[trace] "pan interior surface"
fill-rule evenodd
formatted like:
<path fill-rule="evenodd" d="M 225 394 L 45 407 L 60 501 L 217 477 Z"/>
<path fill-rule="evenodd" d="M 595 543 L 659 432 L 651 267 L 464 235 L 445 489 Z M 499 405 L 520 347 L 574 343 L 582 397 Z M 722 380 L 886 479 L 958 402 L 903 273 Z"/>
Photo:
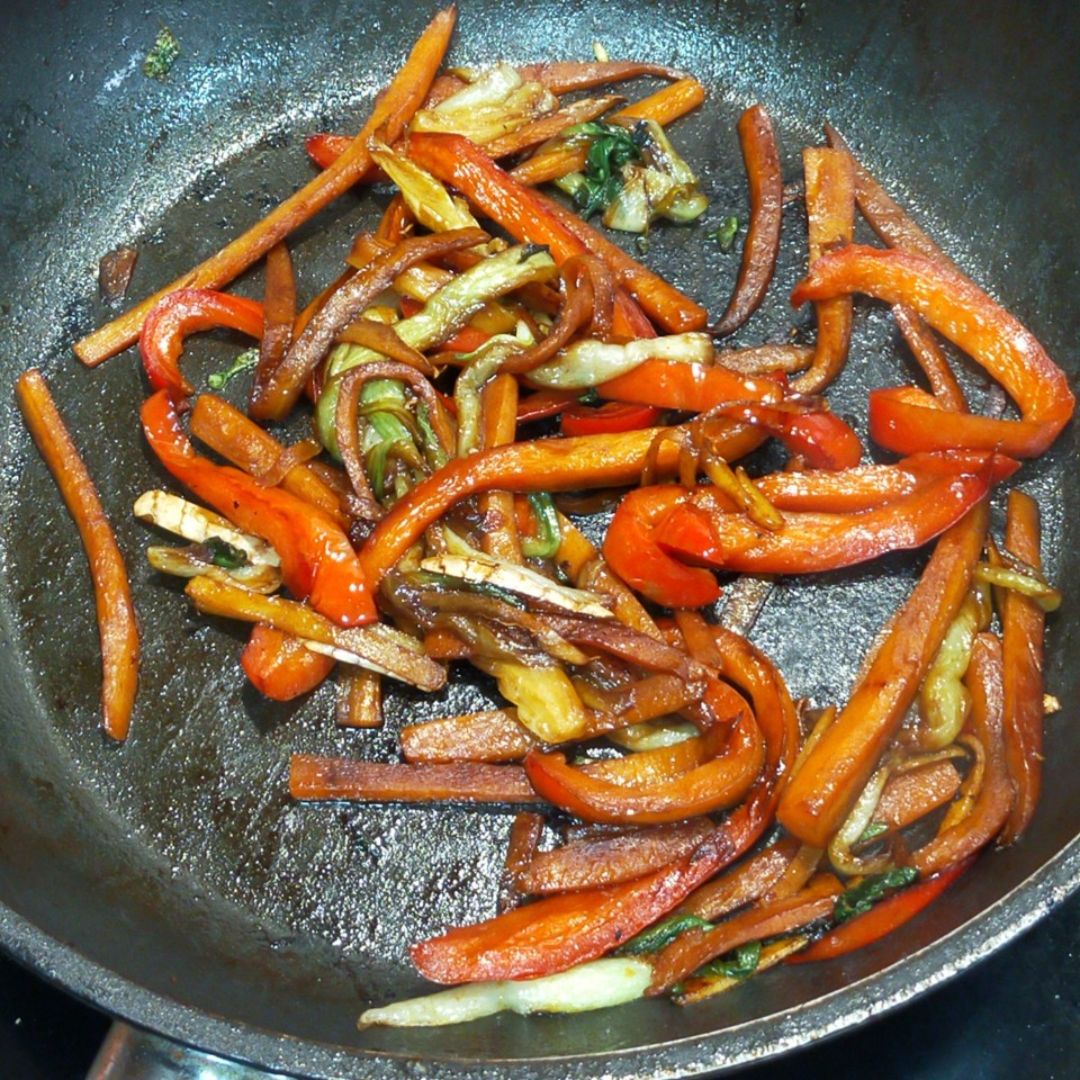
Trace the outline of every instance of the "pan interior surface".
<path fill-rule="evenodd" d="M 193 615 L 180 591 L 151 573 L 141 554 L 152 537 L 129 513 L 140 491 L 172 485 L 144 448 L 136 414 L 146 388 L 134 351 L 89 372 L 73 360 L 70 344 L 113 312 L 97 299 L 97 260 L 124 242 L 140 250 L 130 296 L 136 300 L 187 269 L 311 176 L 302 137 L 315 130 L 354 130 L 432 11 L 426 6 L 250 2 L 201 7 L 71 4 L 59 35 L 44 8 L 15 2 L 1 18 L 13 42 L 0 102 L 8 165 L 3 181 L 0 357 L 7 386 L 25 366 L 41 366 L 84 454 L 127 556 L 145 641 L 140 692 L 129 742 L 112 746 L 98 730 L 99 659 L 88 575 L 77 535 L 7 393 L 0 408 L 0 678 L 0 927 L 9 949 L 96 1003 L 182 1039 L 270 1066 L 329 1075 L 348 1070 L 353 1057 L 374 1054 L 405 1072 L 410 1058 L 447 1071 L 594 1076 L 599 1054 L 609 1075 L 673 1075 L 755 1059 L 872 1014 L 880 1003 L 901 1000 L 1023 925 L 1075 882 L 1080 811 L 1071 795 L 1080 673 L 1069 661 L 1080 645 L 1077 447 L 1073 428 L 1016 479 L 1043 504 L 1048 570 L 1066 594 L 1062 612 L 1049 623 L 1048 686 L 1067 706 L 1048 721 L 1045 795 L 1030 836 L 1011 850 L 985 855 L 947 898 L 901 932 L 840 962 L 771 971 L 712 1001 L 684 1010 L 659 1000 L 571 1018 L 503 1018 L 435 1031 L 355 1030 L 359 1009 L 421 988 L 405 957 L 409 942 L 491 914 L 510 812 L 440 807 L 293 805 L 287 797 L 287 757 L 294 751 L 394 759 L 401 724 L 478 707 L 490 688 L 463 672 L 438 696 L 393 689 L 383 731 L 335 730 L 332 684 L 289 706 L 261 700 L 236 664 L 244 628 Z M 614 56 L 668 62 L 699 76 L 711 92 L 705 107 L 672 130 L 712 201 L 703 225 L 654 231 L 648 261 L 717 312 L 724 306 L 739 263 L 707 235 L 729 213 L 745 218 L 745 181 L 733 125 L 742 109 L 759 100 L 774 114 L 787 178 L 800 176 L 799 148 L 819 142 L 824 118 L 845 132 L 873 170 L 961 266 L 1027 324 L 1071 375 L 1077 370 L 1080 225 L 1073 205 L 1080 151 L 1074 122 L 1078 18 L 1062 4 L 1032 18 L 1020 5 L 979 12 L 890 4 L 525 3 L 513 7 L 471 0 L 462 9 L 451 62 L 585 57 L 596 39 Z M 894 556 L 859 570 L 783 582 L 772 596 L 753 637 L 780 665 L 795 696 L 841 702 L 873 634 L 904 598 L 923 556 Z M 851 362 L 829 400 L 865 434 L 866 389 L 914 379 L 885 307 L 858 300 Z M 291 242 L 304 298 L 338 274 L 352 234 L 377 220 L 388 194 L 378 188 L 342 198 Z M 786 211 L 781 262 L 767 301 L 735 343 L 814 338 L 812 312 L 791 310 L 786 298 L 805 267 L 805 220 L 797 204 Z M 194 340 L 184 360 L 193 383 L 227 364 L 244 345 L 228 335 Z M 184 50 L 165 82 L 144 78 L 139 63 L 162 23 L 172 27 Z M 963 371 L 975 408 L 987 399 L 988 383 L 972 365 Z M 260 269 L 242 278 L 238 290 L 260 296 Z"/>

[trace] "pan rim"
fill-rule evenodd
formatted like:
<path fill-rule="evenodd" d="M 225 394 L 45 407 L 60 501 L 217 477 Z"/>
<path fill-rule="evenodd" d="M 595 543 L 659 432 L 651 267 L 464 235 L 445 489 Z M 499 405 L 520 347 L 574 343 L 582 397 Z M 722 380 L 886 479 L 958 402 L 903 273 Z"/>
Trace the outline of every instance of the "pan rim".
<path fill-rule="evenodd" d="M 1003 948 L 1080 890 L 1080 836 L 1076 836 L 1048 861 L 992 904 L 941 937 L 888 966 L 843 987 L 781 1011 L 698 1036 L 616 1051 L 526 1058 L 432 1057 L 312 1041 L 235 1021 L 145 988 L 56 939 L 5 904 L 0 903 L 0 948 L 42 978 L 109 1015 L 186 1045 L 264 1069 L 329 1078 L 350 1075 L 349 1065 L 379 1066 L 381 1077 L 415 1077 L 418 1065 L 429 1078 L 476 1076 L 479 1068 L 485 1080 L 550 1078 L 550 1064 L 557 1060 L 568 1078 L 567 1066 L 589 1069 L 581 1076 L 596 1076 L 598 1067 L 612 1080 L 665 1080 L 730 1070 L 774 1058 L 819 1040 L 840 1034 L 923 996 Z"/>

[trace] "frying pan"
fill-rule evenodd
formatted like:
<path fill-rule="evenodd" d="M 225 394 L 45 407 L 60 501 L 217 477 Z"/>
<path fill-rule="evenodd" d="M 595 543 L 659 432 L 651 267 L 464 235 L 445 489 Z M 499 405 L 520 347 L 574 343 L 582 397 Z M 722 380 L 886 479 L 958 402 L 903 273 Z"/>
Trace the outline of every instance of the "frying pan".
<path fill-rule="evenodd" d="M 89 373 L 71 359 L 70 343 L 110 314 L 95 293 L 98 258 L 125 241 L 139 247 L 133 299 L 173 278 L 310 176 L 301 136 L 318 128 L 352 129 L 432 12 L 431 4 L 234 1 L 204 6 L 92 2 L 56 6 L 9 0 L 2 17 L 9 48 L 0 99 L 4 154 L 1 364 L 7 385 L 30 363 L 45 367 L 129 557 L 145 638 L 140 695 L 129 742 L 111 746 L 97 730 L 98 660 L 89 584 L 76 534 L 7 394 L 0 406 L 0 939 L 16 957 L 102 1008 L 174 1039 L 282 1071 L 320 1075 L 585 1077 L 688 1075 L 762 1058 L 857 1023 L 934 985 L 1011 938 L 1072 890 L 1080 877 L 1080 809 L 1072 794 L 1076 739 L 1079 548 L 1075 430 L 1018 478 L 1044 504 L 1049 568 L 1066 592 L 1063 614 L 1050 622 L 1048 683 L 1066 707 L 1048 722 L 1045 796 L 1030 835 L 1010 850 L 988 855 L 939 903 L 901 932 L 839 962 L 770 971 L 735 992 L 690 1009 L 654 1001 L 572 1018 L 502 1018 L 436 1031 L 356 1031 L 361 1004 L 416 992 L 404 947 L 442 927 L 488 916 L 510 815 L 479 809 L 289 805 L 284 775 L 291 750 L 393 758 L 400 723 L 473 706 L 485 688 L 463 676 L 436 697 L 394 693 L 383 732 L 340 732 L 329 723 L 331 687 L 285 707 L 259 700 L 244 685 L 235 660 L 242 637 L 236 626 L 192 617 L 177 590 L 153 576 L 140 557 L 148 535 L 128 514 L 136 494 L 165 480 L 142 446 L 135 414 L 146 387 L 132 354 Z M 826 116 L 847 133 L 875 171 L 964 268 L 1010 306 L 1072 374 L 1077 368 L 1080 227 L 1074 202 L 1080 159 L 1076 129 L 1078 13 L 1074 5 L 982 5 L 701 3 L 468 0 L 451 57 L 458 62 L 584 56 L 599 38 L 614 57 L 638 56 L 686 67 L 711 87 L 708 106 L 679 125 L 678 142 L 701 171 L 714 218 L 746 210 L 733 121 L 748 103 L 761 100 L 775 115 L 790 176 Z M 919 556 L 894 556 L 864 569 L 783 583 L 753 633 L 786 673 L 794 692 L 821 703 L 842 699 L 873 633 L 902 600 L 921 562 Z M 882 307 L 858 302 L 852 361 L 831 400 L 863 422 L 867 387 L 911 376 Z M 649 261 L 716 309 L 727 297 L 737 267 L 699 227 L 656 231 Z M 305 295 L 336 275 L 349 236 L 378 215 L 385 192 L 344 197 L 292 241 Z M 786 218 L 784 252 L 769 300 L 737 340 L 747 343 L 813 333 L 809 313 L 792 313 L 785 296 L 803 268 L 803 223 L 795 206 Z M 138 64 L 162 23 L 176 31 L 184 53 L 164 83 L 144 78 Z M 239 343 L 226 336 L 193 345 L 189 370 L 199 381 L 237 353 Z M 963 368 L 974 402 L 986 400 L 986 384 Z M 236 287 L 258 294 L 258 271 Z"/>

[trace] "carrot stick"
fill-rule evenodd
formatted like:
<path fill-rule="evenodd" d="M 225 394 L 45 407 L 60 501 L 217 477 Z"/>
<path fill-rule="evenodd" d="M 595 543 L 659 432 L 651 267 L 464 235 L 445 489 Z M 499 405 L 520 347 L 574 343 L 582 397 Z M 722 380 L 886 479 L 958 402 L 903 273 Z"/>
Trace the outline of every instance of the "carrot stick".
<path fill-rule="evenodd" d="M 328 758 L 294 754 L 290 766 L 290 794 L 296 800 L 394 801 L 423 802 L 448 800 L 474 802 L 532 803 L 539 801 L 519 766 L 464 763 L 441 765 L 417 765 L 376 763 L 352 759 Z"/>
<path fill-rule="evenodd" d="M 405 726 L 400 733 L 401 751 L 406 760 L 413 763 L 449 763 L 457 761 L 475 761 L 496 762 L 519 761 L 539 740 L 517 720 L 516 708 L 488 710 L 431 720 Z"/>
<path fill-rule="evenodd" d="M 854 173 L 852 159 L 842 151 L 817 147 L 804 150 L 803 157 L 806 186 L 805 199 L 808 221 L 809 261 L 811 265 L 827 250 L 836 245 L 851 242 L 854 234 Z M 808 371 L 793 383 L 796 391 L 809 394 L 819 393 L 838 376 L 846 361 L 850 341 L 852 321 L 852 300 L 849 295 L 816 302 L 817 340 L 813 364 Z"/>
<path fill-rule="evenodd" d="M 516 563 L 522 562 L 522 552 L 516 524 L 512 493 L 505 490 L 492 490 L 482 494 L 478 500 L 480 513 L 484 523 L 482 547 L 487 554 Z M 482 390 L 482 441 L 485 449 L 513 443 L 516 435 L 516 416 L 518 393 L 518 383 L 512 374 L 502 374 L 491 380 Z"/>
<path fill-rule="evenodd" d="M 205 393 L 197 399 L 190 421 L 192 434 L 236 466 L 253 475 L 265 474 L 273 468 L 284 448 L 276 439 L 223 399 Z M 351 519 L 344 513 L 340 496 L 307 464 L 298 464 L 287 472 L 281 483 L 284 489 L 325 512 L 343 529 L 348 529 Z"/>
<path fill-rule="evenodd" d="M 704 101 L 705 91 L 701 83 L 692 78 L 685 78 L 662 88 L 656 92 L 615 112 L 610 120 L 625 123 L 632 120 L 651 119 L 664 126 L 692 110 Z M 532 157 L 511 170 L 511 175 L 524 184 L 532 186 L 582 170 L 586 164 L 588 149 L 586 145 L 563 144 L 541 149 Z"/>
<path fill-rule="evenodd" d="M 94 588 L 103 667 L 102 702 L 104 731 L 113 739 L 122 740 L 127 736 L 137 685 L 139 657 L 139 633 L 125 564 L 91 478 L 54 403 L 45 380 L 38 370 L 32 369 L 22 374 L 16 384 L 16 395 L 29 430 L 60 489 L 61 494 L 79 530 L 88 559 Z"/>
<path fill-rule="evenodd" d="M 516 814 L 511 827 L 497 901 L 497 909 L 500 913 L 518 906 L 526 894 L 518 885 L 518 877 L 535 856 L 542 838 L 545 821 L 541 814 L 526 811 Z"/>
<path fill-rule="evenodd" d="M 770 117 L 761 105 L 755 105 L 745 111 L 739 121 L 738 127 L 749 187 L 750 221 L 745 240 L 741 266 L 735 289 L 727 308 L 714 331 L 719 337 L 731 334 L 749 318 L 762 302 L 773 275 L 779 250 L 783 200 L 783 182 L 776 139 Z"/>
<path fill-rule="evenodd" d="M 955 412 L 968 412 L 967 403 L 963 392 L 931 330 L 920 316 L 908 306 L 898 304 L 892 308 L 893 315 L 910 350 L 929 381 L 932 392 L 944 409 Z"/>
<path fill-rule="evenodd" d="M 349 188 L 372 166 L 368 140 L 378 132 L 389 143 L 398 138 L 426 95 L 445 54 L 457 18 L 456 7 L 452 5 L 435 15 L 417 42 L 401 70 L 377 102 L 367 122 L 345 152 L 335 163 L 277 206 L 273 211 L 213 256 L 106 325 L 83 338 L 75 347 L 76 356 L 87 366 L 95 366 L 134 343 L 148 314 L 164 295 L 182 287 L 222 288 L 280 241 Z"/>
<path fill-rule="evenodd" d="M 336 723 L 339 727 L 362 728 L 376 728 L 382 725 L 381 700 L 381 677 L 378 673 L 358 668 L 348 670 L 342 669 L 339 674 L 339 694 L 335 716 Z"/>
<path fill-rule="evenodd" d="M 257 419 L 265 419 L 260 408 L 263 389 L 286 353 L 292 341 L 292 334 L 296 313 L 296 285 L 291 258 L 285 243 L 281 242 L 270 249 L 266 256 L 266 274 L 263 310 L 263 329 L 259 353 L 259 361 L 255 371 L 249 403 L 250 414 Z"/>
<path fill-rule="evenodd" d="M 986 532 L 988 513 L 985 499 L 942 536 L 916 587 L 897 616 L 845 708 L 821 736 L 782 795 L 777 816 L 780 823 L 803 842 L 823 849 L 846 817 L 888 743 L 896 731 L 967 592 Z"/>
<path fill-rule="evenodd" d="M 487 143 L 484 148 L 493 159 L 505 157 L 556 137 L 568 127 L 596 119 L 607 112 L 624 99 L 616 95 L 606 95 L 601 97 L 584 99 L 570 104 L 526 124 L 516 130 Z"/>
<path fill-rule="evenodd" d="M 1034 601 L 1016 592 L 1006 590 L 1001 607 L 1004 655 L 1004 717 L 1006 752 L 1009 773 L 1016 787 L 1016 799 L 1000 840 L 1004 846 L 1019 838 L 1033 817 L 1041 789 L 1043 726 L 1043 642 L 1045 614 Z M 1016 489 L 1009 493 L 1005 540 L 1006 550 L 1037 570 L 1041 570 L 1039 507 L 1030 496 Z"/>
<path fill-rule="evenodd" d="M 598 256 L 608 265 L 620 285 L 628 291 L 650 317 L 671 333 L 679 333 L 702 329 L 707 319 L 707 311 L 695 301 L 686 296 L 664 279 L 635 260 L 591 225 L 553 200 L 536 192 L 540 205 L 549 213 L 589 251 Z"/>

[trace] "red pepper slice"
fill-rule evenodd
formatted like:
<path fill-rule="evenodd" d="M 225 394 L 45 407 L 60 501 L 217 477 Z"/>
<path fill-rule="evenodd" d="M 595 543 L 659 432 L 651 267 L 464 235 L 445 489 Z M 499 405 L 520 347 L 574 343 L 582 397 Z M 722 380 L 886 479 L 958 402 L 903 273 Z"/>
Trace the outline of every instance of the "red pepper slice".
<path fill-rule="evenodd" d="M 934 396 L 912 387 L 879 389 L 870 393 L 870 428 L 873 438 L 886 448 L 902 453 L 960 448 L 1000 452 L 1013 457 L 1035 457 L 1047 449 L 1072 416 L 1076 402 L 1065 375 L 1030 332 L 967 278 L 946 266 L 913 252 L 852 245 L 821 257 L 791 295 L 793 305 L 859 291 L 892 304 L 903 304 L 917 312 L 926 322 L 966 352 L 1003 386 L 1020 408 L 1022 420 L 997 419 L 943 411 Z"/>
<path fill-rule="evenodd" d="M 569 391 L 546 389 L 519 398 L 517 413 L 517 424 L 527 423 L 559 414 L 578 400 L 581 392 L 576 390 Z"/>
<path fill-rule="evenodd" d="M 876 904 L 870 911 L 855 917 L 829 932 L 804 951 L 787 959 L 785 963 L 798 964 L 836 958 L 870 944 L 910 921 L 954 883 L 973 861 L 969 859 L 944 872 L 901 891 Z"/>
<path fill-rule="evenodd" d="M 194 393 L 193 388 L 180 372 L 179 361 L 186 337 L 193 332 L 222 327 L 238 330 L 256 339 L 261 337 L 263 330 L 263 305 L 257 301 L 210 289 L 180 289 L 165 296 L 147 315 L 139 337 L 140 350 L 148 379 L 155 390 L 165 389 L 177 400 Z"/>
<path fill-rule="evenodd" d="M 643 762 L 639 777 L 617 783 L 592 775 L 567 763 L 564 754 L 531 750 L 524 760 L 526 774 L 536 792 L 555 805 L 588 821 L 610 823 L 665 824 L 726 808 L 744 796 L 759 773 L 764 759 L 764 742 L 750 712 L 743 712 L 730 732 L 717 726 L 701 737 L 705 761 L 681 774 L 654 781 L 648 775 L 647 764 Z M 633 755 L 622 760 L 632 766 L 644 755 Z"/>
<path fill-rule="evenodd" d="M 232 467 L 219 465 L 197 454 L 179 425 L 176 406 L 166 390 L 161 390 L 144 401 L 140 414 L 146 438 L 165 468 L 196 495 L 241 528 L 264 538 L 280 554 L 284 583 L 296 596 L 309 599 L 314 609 L 344 626 L 362 625 L 376 620 L 377 612 L 361 564 L 346 534 L 326 515 L 308 503 L 279 488 L 263 488 L 252 477 Z"/>
<path fill-rule="evenodd" d="M 288 701 L 312 690 L 322 682 L 334 667 L 335 660 L 306 648 L 297 637 L 263 624 L 255 624 L 241 656 L 241 665 L 250 682 L 265 696 L 278 701 Z"/>
<path fill-rule="evenodd" d="M 459 135 L 423 133 L 411 135 L 408 147 L 409 157 L 442 181 L 454 185 L 480 210 L 508 231 L 517 241 L 546 244 L 559 265 L 576 255 L 588 254 L 588 247 L 557 218 L 536 193 L 522 185 L 502 169 L 471 141 Z M 619 290 L 616 295 L 613 329 L 615 335 L 623 340 L 647 336 L 648 319 L 642 320 L 637 305 L 626 292 Z"/>
<path fill-rule="evenodd" d="M 561 426 L 562 433 L 567 436 L 619 433 L 655 426 L 660 418 L 661 409 L 652 405 L 610 402 L 598 407 L 576 404 L 569 405 L 562 413 Z"/>
<path fill-rule="evenodd" d="M 843 514 L 787 511 L 783 528 L 766 534 L 744 515 L 710 507 L 707 490 L 692 501 L 675 507 L 652 534 L 654 544 L 678 559 L 736 572 L 763 574 L 815 573 L 858 564 L 892 551 L 920 547 L 944 531 L 982 499 L 990 487 L 990 474 L 984 472 L 933 478 L 915 492 L 861 513 Z"/>
<path fill-rule="evenodd" d="M 710 571 L 688 566 L 674 558 L 659 546 L 655 539 L 656 527 L 672 508 L 687 497 L 686 489 L 672 485 L 645 488 L 630 492 L 623 499 L 609 527 L 603 546 L 604 558 L 624 582 L 653 602 L 672 608 L 697 608 L 715 602 L 721 594 L 720 588 Z"/>
<path fill-rule="evenodd" d="M 646 404 L 685 411 L 702 412 L 731 402 L 778 401 L 784 396 L 784 383 L 777 378 L 747 376 L 722 366 L 655 359 L 648 359 L 624 374 L 600 384 L 595 388 L 601 397 L 621 401 Z"/>

